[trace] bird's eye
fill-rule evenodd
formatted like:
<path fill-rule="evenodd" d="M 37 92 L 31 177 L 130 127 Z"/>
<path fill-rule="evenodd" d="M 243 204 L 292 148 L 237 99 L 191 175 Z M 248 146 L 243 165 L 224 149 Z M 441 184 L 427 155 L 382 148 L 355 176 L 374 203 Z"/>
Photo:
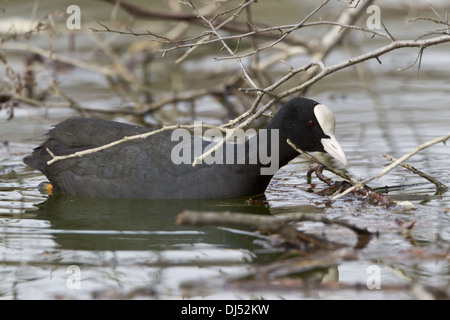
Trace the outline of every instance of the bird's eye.
<path fill-rule="evenodd" d="M 316 125 L 315 122 L 311 121 L 310 120 L 308 124 L 310 127 L 314 127 Z"/>

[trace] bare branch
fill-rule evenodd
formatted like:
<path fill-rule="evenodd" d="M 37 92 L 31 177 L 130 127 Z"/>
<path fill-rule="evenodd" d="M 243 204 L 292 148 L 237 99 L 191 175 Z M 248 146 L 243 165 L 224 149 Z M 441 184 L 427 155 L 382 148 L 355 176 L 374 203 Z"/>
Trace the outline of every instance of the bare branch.
<path fill-rule="evenodd" d="M 323 249 L 327 248 L 329 249 L 333 248 L 330 243 L 316 237 L 309 236 L 282 222 L 275 217 L 267 216 L 243 214 L 227 212 L 223 212 L 219 213 L 215 212 L 206 212 L 184 211 L 177 216 L 176 223 L 186 225 L 216 225 L 239 226 L 253 227 L 266 232 L 274 233 L 278 233 L 283 236 L 284 239 L 298 247 L 304 246 L 305 242 L 316 246 Z"/>
<path fill-rule="evenodd" d="M 112 4 L 116 4 L 131 14 L 138 17 L 152 19 L 159 19 L 170 20 L 185 21 L 191 23 L 199 24 L 203 25 L 204 20 L 197 15 L 156 11 L 143 8 L 132 4 L 123 0 L 102 0 Z M 248 31 L 246 23 L 228 23 L 231 21 L 229 20 L 222 21 L 218 18 L 221 14 L 213 16 L 203 16 L 208 20 L 210 20 L 217 30 L 220 29 L 236 33 L 244 33 Z M 294 45 L 304 46 L 309 49 L 312 49 L 308 41 L 296 38 L 290 36 L 284 39 L 285 42 Z M 278 34 L 262 33 L 255 36 L 268 38 L 270 39 L 278 38 Z M 254 0 L 249 0 L 237 8 L 244 8 L 249 4 L 257 1 Z M 257 28 L 264 28 L 268 26 L 260 24 L 254 27 Z"/>
<path fill-rule="evenodd" d="M 322 223 L 326 225 L 338 225 L 349 229 L 356 233 L 357 237 L 371 237 L 373 234 L 366 229 L 360 228 L 345 221 L 338 219 L 330 219 L 316 214 L 294 213 L 276 217 L 227 212 L 206 212 L 185 210 L 176 217 L 176 224 L 187 225 L 205 226 L 212 225 L 220 225 L 244 227 L 251 227 L 265 232 L 278 233 L 287 241 L 298 246 L 302 246 L 305 242 L 314 245 L 319 248 L 326 249 L 334 248 L 336 244 L 330 242 L 320 238 L 311 236 L 297 230 L 288 224 L 289 223 L 310 221 Z"/>
<path fill-rule="evenodd" d="M 180 128 L 188 129 L 192 129 L 196 127 L 195 125 L 188 125 L 190 126 L 182 125 L 174 125 L 170 126 L 166 126 L 160 129 L 155 130 L 140 134 L 130 136 L 126 136 L 121 139 L 112 142 L 95 148 L 91 148 L 70 154 L 58 156 L 53 154 L 47 147 L 47 151 L 53 158 L 47 162 L 47 165 L 50 165 L 55 162 L 71 158 L 80 157 L 98 152 L 104 150 L 108 149 L 122 143 L 129 141 L 140 139 L 145 139 L 153 135 L 160 133 L 164 131 L 172 130 Z M 206 126 L 202 124 L 203 127 L 209 128 L 213 128 L 223 130 L 219 127 L 213 126 Z"/>
<path fill-rule="evenodd" d="M 174 45 L 173 47 L 160 50 L 164 56 L 167 52 L 184 48 L 189 48 L 191 49 L 200 46 L 212 44 L 224 40 L 235 40 L 240 41 L 245 38 L 256 36 L 271 32 L 278 31 L 282 36 L 287 33 L 303 28 L 324 25 L 338 26 L 347 29 L 355 30 L 375 35 L 394 41 L 393 37 L 388 32 L 384 33 L 374 30 L 358 26 L 339 23 L 340 22 L 328 21 L 314 21 L 316 22 L 303 23 L 263 28 L 256 28 L 251 31 L 226 36 L 222 36 L 219 38 L 209 39 L 213 32 L 206 32 L 191 38 L 174 40 L 154 33 L 148 30 L 144 32 L 137 32 L 130 30 L 114 30 L 99 22 L 98 23 L 105 28 L 103 30 L 92 28 L 89 28 L 95 32 L 107 32 L 134 36 L 138 37 L 147 36 L 151 36 L 156 39 L 145 39 L 152 41 L 157 41 L 161 43 L 170 43 Z M 245 54 L 237 55 L 238 58 L 242 58 L 253 55 L 265 49 L 271 48 L 281 43 L 278 38 L 276 41 Z M 225 60 L 232 59 L 235 57 L 221 57 L 216 60 Z M 215 29 L 218 30 L 220 26 Z"/>
<path fill-rule="evenodd" d="M 450 35 L 443 35 L 441 36 L 423 40 L 401 40 L 395 41 L 387 45 L 375 50 L 350 59 L 326 68 L 324 69 L 318 74 L 309 80 L 296 87 L 294 87 L 278 95 L 281 99 L 296 92 L 298 92 L 307 88 L 321 79 L 330 74 L 353 65 L 372 59 L 376 59 L 385 54 L 394 50 L 402 48 L 415 48 L 413 47 L 423 48 L 447 42 L 450 42 Z"/>

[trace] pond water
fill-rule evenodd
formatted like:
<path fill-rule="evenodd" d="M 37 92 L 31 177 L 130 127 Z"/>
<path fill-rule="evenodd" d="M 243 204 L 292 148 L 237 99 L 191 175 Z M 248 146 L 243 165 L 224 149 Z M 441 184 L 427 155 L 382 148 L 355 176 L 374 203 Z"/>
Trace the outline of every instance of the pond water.
<path fill-rule="evenodd" d="M 14 109 L 14 117 L 8 121 L 8 111 L 2 108 L 0 115 L 0 299 L 63 299 L 122 298 L 177 299 L 184 298 L 229 299 L 299 299 L 310 298 L 405 299 L 450 297 L 450 203 L 449 192 L 437 196 L 435 186 L 400 166 L 381 178 L 370 183 L 370 187 L 408 185 L 402 189 L 388 193 L 396 199 L 409 201 L 408 205 L 385 208 L 364 203 L 351 197 L 345 197 L 327 204 L 324 197 L 311 193 L 305 175 L 311 163 L 300 156 L 276 174 L 266 193 L 267 205 L 248 204 L 245 199 L 205 201 L 171 201 L 83 199 L 67 196 L 46 196 L 37 191 L 37 186 L 47 178 L 23 164 L 22 158 L 42 141 L 47 130 L 60 121 L 79 114 L 70 109 L 33 107 L 22 104 Z M 353 176 L 364 179 L 375 175 L 389 162 L 381 156 L 385 153 L 398 158 L 424 142 L 450 133 L 450 44 L 425 49 L 419 74 L 416 66 L 404 71 L 397 70 L 416 60 L 417 49 L 403 49 L 380 57 L 381 65 L 375 60 L 364 63 L 360 69 L 349 68 L 324 79 L 308 90 L 308 96 L 330 107 L 337 117 L 336 134 L 348 158 L 346 169 Z M 341 249 L 305 256 L 300 255 L 285 259 L 286 250 L 269 245 L 270 240 L 244 230 L 229 228 L 180 226 L 175 223 L 176 216 L 185 209 L 209 211 L 230 211 L 279 216 L 291 213 L 313 213 L 333 219 L 341 219 L 377 234 L 362 248 L 354 249 L 357 240 L 354 234 L 344 228 L 309 222 L 296 224 L 298 230 L 323 236 L 347 245 Z M 111 93 L 103 76 L 75 68 L 58 76 L 61 88 L 84 107 L 100 108 L 124 105 L 123 101 Z M 450 186 L 449 146 L 441 143 L 422 151 L 406 162 Z M 353 55 L 371 50 L 385 43 L 355 34 L 349 46 L 335 51 L 326 62 L 331 65 Z M 205 121 L 215 124 L 221 123 L 224 112 L 214 99 L 202 98 L 197 101 L 198 115 Z M 389 15 L 385 23 L 392 26 L 397 37 L 406 39 L 424 29 L 404 26 Z M 19 0 L 20 6 L 6 9 L 4 14 L 29 16 L 33 5 Z M 5 49 L 8 64 L 23 69 L 23 57 Z M 209 56 L 200 56 L 191 62 L 199 68 L 213 67 Z M 82 50 L 76 56 L 83 60 L 83 52 L 90 56 L 93 43 L 80 41 Z M 105 6 L 98 5 L 90 14 L 106 19 Z M 166 119 L 173 113 L 174 107 L 162 110 L 156 122 Z M 39 74 L 41 80 L 50 78 L 51 70 L 42 70 Z M 64 46 L 65 36 L 55 37 L 55 46 Z M 50 10 L 49 2 L 41 0 L 39 10 Z M 134 122 L 134 118 L 107 116 L 120 121 Z M 192 120 L 184 112 L 174 122 Z M 134 37 L 122 37 L 122 43 L 135 41 Z M 34 44 L 49 40 L 32 38 Z M 324 183 L 314 179 L 320 189 Z M 193 72 L 191 64 L 184 72 Z M 366 45 L 356 46 L 363 39 Z M 238 67 L 228 62 L 236 72 Z M 407 16 L 411 10 L 402 9 Z M 246 276 L 254 281 L 243 281 Z M 298 63 L 294 57 L 289 63 Z"/>

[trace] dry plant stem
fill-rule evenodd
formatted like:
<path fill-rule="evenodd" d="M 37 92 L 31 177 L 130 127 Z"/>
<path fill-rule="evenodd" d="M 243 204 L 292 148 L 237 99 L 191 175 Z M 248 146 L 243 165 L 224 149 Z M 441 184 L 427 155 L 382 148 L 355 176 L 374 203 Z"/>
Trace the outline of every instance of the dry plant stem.
<path fill-rule="evenodd" d="M 441 142 L 446 143 L 444 142 L 450 138 L 450 134 L 448 134 L 429 141 L 425 143 L 420 145 L 413 150 L 407 154 L 398 159 L 384 169 L 377 175 L 360 182 L 360 183 L 356 184 L 342 193 L 332 198 L 334 200 L 338 199 L 355 190 L 361 188 L 365 184 L 373 180 L 378 179 L 399 165 L 403 162 L 417 153 L 433 145 Z"/>
<path fill-rule="evenodd" d="M 105 145 L 98 147 L 76 152 L 72 154 L 59 156 L 53 154 L 52 151 L 46 148 L 47 152 L 52 156 L 52 159 L 47 162 L 47 165 L 50 165 L 55 162 L 58 161 L 70 158 L 79 157 L 101 151 L 122 143 L 128 141 L 139 139 L 144 139 L 150 136 L 161 132 L 167 130 L 179 128 L 176 124 L 175 126 L 164 127 L 164 128 L 152 131 L 142 134 L 130 136 L 127 136 L 121 139 Z"/>
<path fill-rule="evenodd" d="M 399 165 L 422 177 L 434 184 L 435 184 L 438 190 L 438 191 L 443 193 L 447 191 L 448 191 L 448 187 L 439 181 L 435 178 L 421 171 L 406 163 L 401 162 Z M 386 154 L 383 154 L 383 157 L 387 159 L 392 162 L 394 162 L 398 160 Z"/>
<path fill-rule="evenodd" d="M 129 13 L 137 17 L 150 18 L 165 20 L 193 21 L 198 20 L 197 16 L 190 14 L 186 14 L 175 12 L 166 12 L 151 10 L 145 8 L 139 7 L 131 3 L 121 0 L 102 0 L 108 2 L 115 5 L 118 5 Z"/>
<path fill-rule="evenodd" d="M 108 109 L 88 108 L 83 108 L 83 111 L 96 113 L 107 114 L 120 114 L 131 115 L 139 117 L 155 112 L 160 109 L 167 105 L 182 101 L 191 101 L 194 99 L 205 96 L 210 95 L 214 96 L 215 95 L 220 96 L 224 95 L 224 90 L 208 89 L 202 89 L 192 92 L 183 92 L 175 93 L 171 96 L 166 98 L 161 96 L 159 100 L 151 103 L 147 105 L 147 107 L 141 110 L 131 109 L 126 109 L 112 110 Z M 223 127 L 216 127 L 222 130 Z M 213 125 L 211 128 L 215 128 Z M 34 103 L 36 105 L 40 104 Z"/>
<path fill-rule="evenodd" d="M 180 128 L 188 129 L 192 129 L 196 127 L 195 125 L 185 126 L 187 125 L 175 125 L 171 126 L 167 126 L 160 129 L 155 130 L 145 133 L 131 136 L 127 136 L 119 140 L 114 141 L 108 144 L 103 145 L 95 148 L 92 148 L 77 152 L 71 154 L 58 156 L 53 153 L 50 149 L 46 148 L 46 150 L 53 158 L 47 162 L 47 165 L 51 165 L 53 163 L 57 161 L 63 160 L 76 157 L 80 157 L 97 152 L 104 150 L 125 142 L 140 139 L 144 139 L 153 135 L 169 130 L 174 130 Z M 215 126 L 202 125 L 202 127 L 207 128 L 211 128 L 222 129 Z"/>
<path fill-rule="evenodd" d="M 23 96 L 18 94 L 14 94 L 10 96 L 10 99 L 13 100 L 19 101 L 30 105 L 37 106 L 44 106 L 45 108 L 49 108 L 49 106 L 45 103 L 41 101 Z"/>
<path fill-rule="evenodd" d="M 67 107 L 72 108 L 78 112 L 82 115 L 92 110 L 81 107 L 77 104 L 72 104 L 69 100 L 65 99 L 67 103 L 55 103 L 51 104 L 31 98 L 29 98 L 19 94 L 13 94 L 11 95 L 7 95 L 9 96 L 9 100 L 12 100 L 27 104 L 33 106 L 43 107 L 47 109 L 53 108 L 57 108 Z M 65 97 L 69 99 L 71 98 Z"/>
<path fill-rule="evenodd" d="M 258 95 L 255 101 L 249 110 L 237 118 L 230 121 L 223 126 L 232 126 L 241 121 L 247 118 L 247 120 L 238 127 L 240 128 L 247 125 L 262 114 L 279 100 L 293 94 L 306 89 L 323 78 L 335 72 L 353 65 L 372 59 L 377 59 L 382 55 L 394 50 L 401 48 L 417 47 L 422 48 L 447 42 L 450 42 L 450 35 L 445 35 L 436 37 L 424 40 L 408 40 L 396 41 L 371 52 L 355 57 L 334 65 L 327 67 L 320 61 L 312 61 L 309 65 L 291 70 L 288 74 L 272 85 L 264 89 L 244 89 L 249 91 L 254 90 L 258 90 Z M 316 65 L 320 66 L 321 70 L 318 74 L 296 87 L 292 88 L 281 93 L 267 103 L 260 111 L 256 112 L 255 111 L 265 92 L 270 92 L 295 75 L 299 73 L 307 70 Z M 218 149 L 225 141 L 219 142 Z M 214 152 L 211 148 L 210 153 Z"/>
<path fill-rule="evenodd" d="M 231 50 L 214 27 L 211 21 L 200 15 L 199 15 L 209 26 L 214 34 L 221 42 L 228 52 L 240 65 L 245 77 L 253 87 L 253 89 L 260 90 L 248 74 L 240 58 L 237 57 L 235 53 Z M 267 88 L 263 90 L 259 91 L 256 99 L 249 111 L 245 113 L 245 117 L 255 110 L 261 99 L 264 94 L 271 91 L 285 81 L 297 73 L 305 70 L 303 67 L 294 72 L 290 72 L 282 81 L 278 81 Z M 227 138 L 232 135 L 228 135 L 213 148 L 199 157 L 195 158 L 192 165 L 195 166 L 200 163 L 205 158 L 222 147 L 225 142 L 226 144 Z M 299 27 L 304 23 L 321 8 L 330 1 L 326 0 L 309 14 L 298 24 L 289 31 L 283 34 L 284 35 L 273 44 L 275 44 L 279 42 L 287 36 L 291 32 Z M 259 116 L 279 99 L 271 99 L 273 100 L 251 118 L 234 129 L 236 129 L 244 127 Z M 307 70 L 314 64 L 310 64 L 305 68 Z M 190 3 L 194 10 L 195 9 L 192 3 Z"/>
<path fill-rule="evenodd" d="M 277 99 L 272 99 L 265 107 L 261 109 L 257 112 L 254 111 L 259 102 L 262 98 L 264 93 L 258 92 L 257 98 L 252 107 L 249 111 L 254 112 L 254 115 L 236 127 L 212 148 L 198 157 L 195 158 L 192 164 L 194 167 L 199 164 L 208 156 L 222 147 L 234 133 L 238 129 L 242 128 L 249 124 L 252 121 L 263 114 L 269 107 L 276 103 Z M 222 126 L 223 129 L 226 125 Z"/>
<path fill-rule="evenodd" d="M 99 47 L 112 62 L 113 70 L 115 70 L 115 74 L 119 75 L 129 83 L 137 87 L 138 82 L 138 78 L 126 67 L 121 58 L 108 44 L 106 41 L 101 42 L 101 39 L 95 39 L 95 41 L 100 44 Z"/>

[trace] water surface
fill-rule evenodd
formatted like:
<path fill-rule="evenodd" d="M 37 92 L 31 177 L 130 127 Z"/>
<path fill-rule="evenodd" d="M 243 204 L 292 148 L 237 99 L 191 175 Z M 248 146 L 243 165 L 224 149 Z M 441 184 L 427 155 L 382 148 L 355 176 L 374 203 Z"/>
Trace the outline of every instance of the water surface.
<path fill-rule="evenodd" d="M 49 299 L 134 298 L 169 299 L 192 298 L 220 299 L 273 298 L 301 299 L 305 298 L 412 299 L 424 297 L 417 294 L 419 288 L 433 287 L 448 293 L 450 275 L 448 251 L 450 238 L 450 200 L 447 193 L 436 197 L 436 187 L 403 168 L 398 168 L 380 179 L 371 183 L 372 187 L 402 185 L 413 185 L 389 194 L 410 201 L 410 206 L 394 206 L 388 209 L 367 204 L 359 199 L 347 197 L 327 205 L 325 198 L 309 192 L 305 176 L 310 163 L 300 156 L 278 172 L 266 192 L 267 206 L 258 204 L 249 205 L 244 199 L 208 201 L 170 201 L 82 199 L 68 196 L 50 197 L 39 193 L 36 185 L 46 180 L 42 174 L 24 165 L 21 159 L 43 140 L 45 132 L 55 123 L 78 114 L 66 108 L 45 109 L 21 104 L 9 122 L 4 108 L 0 112 L 0 297 L 6 299 Z M 411 63 L 417 55 L 417 49 L 406 49 L 381 57 L 382 65 L 370 60 L 358 72 L 353 68 L 332 75 L 312 87 L 307 96 L 330 106 L 337 118 L 337 136 L 348 157 L 347 171 L 357 178 L 367 178 L 377 174 L 388 162 L 381 156 L 384 152 L 398 158 L 424 142 L 449 133 L 450 61 L 449 44 L 425 49 L 418 79 L 417 66 L 405 71 L 396 70 Z M 284 249 L 271 246 L 268 240 L 234 228 L 178 226 L 175 222 L 176 216 L 185 209 L 211 211 L 230 211 L 279 216 L 294 212 L 314 213 L 333 219 L 339 218 L 378 234 L 361 249 L 354 249 L 356 236 L 344 228 L 310 222 L 296 225 L 299 230 L 323 236 L 347 245 L 343 249 L 309 256 L 298 255 L 286 261 Z M 77 68 L 58 75 L 62 87 L 83 106 L 93 108 L 120 107 L 124 102 L 111 92 L 103 76 Z M 419 153 L 409 160 L 412 165 L 450 185 L 449 145 L 439 144 Z M 221 123 L 226 112 L 214 99 L 204 98 L 197 101 L 198 117 L 215 125 Z M 207 55 L 192 62 L 198 69 L 187 66 L 187 74 L 218 66 Z M 366 41 L 367 45 L 356 46 L 362 37 L 355 34 L 351 51 L 353 55 L 370 50 L 383 43 Z M 28 1 L 6 13 L 28 16 L 31 8 Z M 177 121 L 186 122 L 192 120 L 187 106 L 180 103 Z M 332 54 L 327 63 L 337 63 L 349 55 L 349 50 L 341 49 Z M 149 122 L 170 118 L 174 108 L 166 108 L 158 115 L 146 117 Z M 92 42 L 80 42 L 79 57 L 91 57 Z M 389 18 L 397 36 L 407 38 L 411 29 L 401 29 L 395 19 Z M 380 288 L 369 289 L 367 284 L 374 272 L 379 272 Z M 23 59 L 8 52 L 8 62 L 19 68 Z M 80 272 L 80 286 L 73 283 L 74 269 Z M 34 44 L 47 43 L 47 38 L 32 38 Z M 40 79 L 48 79 L 50 70 L 39 72 Z M 117 120 L 133 122 L 133 118 L 108 116 Z M 42 1 L 38 10 L 48 10 L 51 6 Z M 127 43 L 137 39 L 124 37 L 120 41 Z M 163 89 L 165 79 L 162 75 L 158 85 Z M 64 47 L 63 37 L 54 44 Z M 317 278 L 314 286 L 305 284 Z M 315 179 L 318 189 L 324 184 Z M 98 13 L 103 20 L 110 17 Z"/>

